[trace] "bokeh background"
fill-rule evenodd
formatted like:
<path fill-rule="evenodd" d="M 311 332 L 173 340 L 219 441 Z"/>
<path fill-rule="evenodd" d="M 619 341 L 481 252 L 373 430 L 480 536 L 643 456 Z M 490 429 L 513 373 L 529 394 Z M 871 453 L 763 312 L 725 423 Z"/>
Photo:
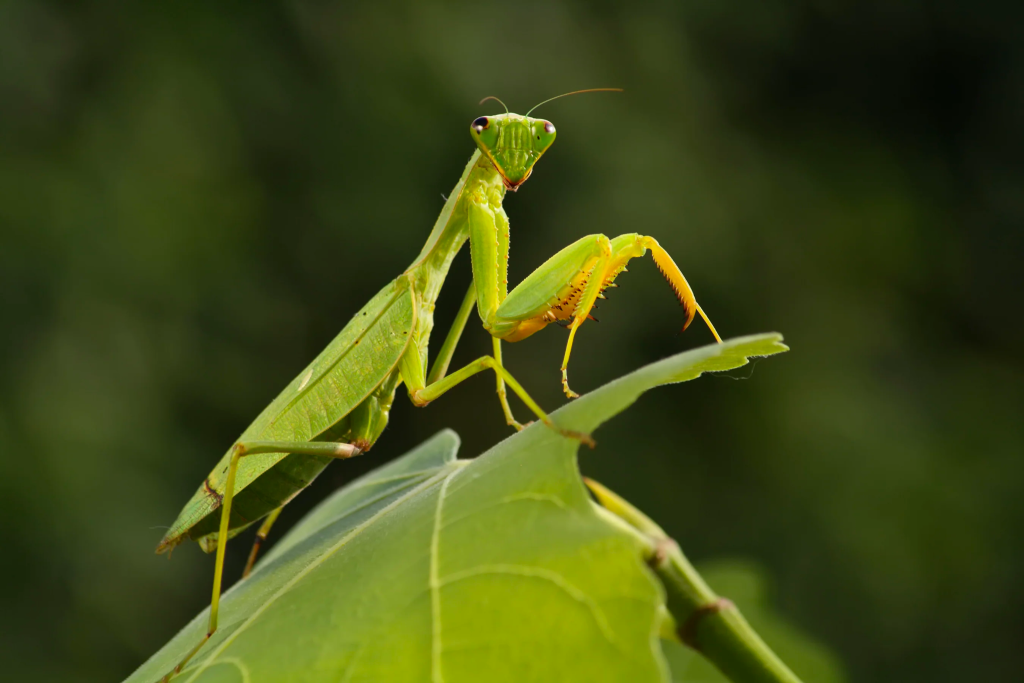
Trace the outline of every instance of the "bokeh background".
<path fill-rule="evenodd" d="M 0 653 L 7 681 L 113 681 L 131 671 L 207 603 L 212 561 L 191 544 L 167 559 L 152 554 L 158 539 L 226 446 L 371 295 L 412 262 L 472 150 L 468 122 L 497 108 L 478 99 L 497 94 L 519 113 L 551 95 L 579 88 L 620 85 L 626 94 L 567 97 L 538 111 L 557 125 L 560 138 L 525 186 L 505 202 L 512 221 L 511 279 L 517 282 L 556 250 L 588 232 L 653 234 L 675 256 L 723 335 L 782 330 L 793 352 L 731 373 L 653 392 L 597 434 L 599 448 L 582 455 L 581 466 L 659 519 L 695 561 L 740 558 L 761 568 L 777 613 L 833 650 L 853 681 L 1020 680 L 1024 675 L 1024 276 L 1024 4 L 1014 3 L 791 0 L 463 3 L 423 2 L 141 3 L 5 0 L 0 7 Z M 712 340 L 699 322 L 680 336 L 680 309 L 650 262 L 636 262 L 577 341 L 570 370 L 574 388 L 585 391 L 660 357 Z M 329 491 L 449 425 L 463 435 L 463 456 L 474 456 L 507 434 L 488 377 L 479 377 L 422 411 L 398 396 L 390 428 L 369 458 L 331 467 L 282 517 L 289 524 Z M 545 407 L 562 404 L 557 370 L 566 336 L 556 327 L 505 350 L 509 368 Z M 444 329 L 470 280 L 466 253 L 457 260 L 436 317 Z M 471 323 L 456 360 L 486 353 L 489 338 Z M 248 545 L 235 543 L 229 573 L 235 577 Z"/>

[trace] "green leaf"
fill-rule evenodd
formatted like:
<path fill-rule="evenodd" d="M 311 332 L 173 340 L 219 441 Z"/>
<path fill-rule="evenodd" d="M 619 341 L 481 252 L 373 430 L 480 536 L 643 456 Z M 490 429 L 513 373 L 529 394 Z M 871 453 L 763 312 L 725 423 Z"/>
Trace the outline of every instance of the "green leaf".
<path fill-rule="evenodd" d="M 575 460 L 578 444 L 537 423 L 470 461 L 454 459 L 458 441 L 453 432 L 443 432 L 403 457 L 338 491 L 296 526 L 259 565 L 251 576 L 224 594 L 220 628 L 175 681 L 277 681 L 351 683 L 359 681 L 665 681 L 670 678 L 658 638 L 663 600 L 661 586 L 643 564 L 637 538 L 595 511 L 580 479 Z M 748 357 L 785 351 L 778 334 L 741 338 L 679 354 L 621 378 L 558 410 L 552 417 L 561 427 L 591 432 L 652 387 L 744 365 Z M 203 612 L 127 680 L 152 683 L 170 670 L 205 633 L 207 614 Z"/>

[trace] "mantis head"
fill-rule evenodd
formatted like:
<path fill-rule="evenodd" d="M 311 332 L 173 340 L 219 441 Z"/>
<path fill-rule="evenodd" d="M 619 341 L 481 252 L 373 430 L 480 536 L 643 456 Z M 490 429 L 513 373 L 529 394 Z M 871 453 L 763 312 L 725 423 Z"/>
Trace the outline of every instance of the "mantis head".
<path fill-rule="evenodd" d="M 555 127 L 550 121 L 507 113 L 499 115 L 479 117 L 472 122 L 470 132 L 479 149 L 493 164 L 509 190 L 516 191 L 520 185 L 528 179 L 536 162 L 552 144 L 556 136 Z"/>
<path fill-rule="evenodd" d="M 485 97 L 479 104 L 493 99 L 505 106 L 505 114 L 479 117 L 471 123 L 471 135 L 482 153 L 491 161 L 502 178 L 506 188 L 514 191 L 529 178 L 536 162 L 547 150 L 555 139 L 555 126 L 548 120 L 531 118 L 530 114 L 539 106 L 566 96 L 591 92 L 621 92 L 620 88 L 595 88 L 570 92 L 547 99 L 530 109 L 525 116 L 510 113 L 502 101 L 494 96 Z"/>

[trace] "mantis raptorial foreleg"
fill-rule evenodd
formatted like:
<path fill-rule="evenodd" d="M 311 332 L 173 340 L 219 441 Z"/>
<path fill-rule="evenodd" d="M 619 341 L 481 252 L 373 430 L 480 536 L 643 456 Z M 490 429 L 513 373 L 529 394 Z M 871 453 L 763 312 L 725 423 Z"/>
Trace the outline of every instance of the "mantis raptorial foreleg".
<path fill-rule="evenodd" d="M 213 635 L 217 631 L 222 579 L 232 502 L 234 497 L 235 481 L 239 460 L 246 456 L 269 453 L 301 454 L 346 459 L 357 455 L 362 451 L 351 444 L 332 442 L 249 442 L 236 444 L 228 469 L 221 512 L 221 520 L 218 533 L 213 587 L 208 630 L 203 638 L 160 682 L 165 683 L 182 670 L 185 665 Z"/>
<path fill-rule="evenodd" d="M 515 342 L 525 338 L 552 322 L 566 322 L 570 330 L 561 368 L 563 388 L 568 397 L 577 397 L 567 383 L 567 367 L 576 331 L 590 315 L 596 301 L 624 268 L 630 259 L 646 254 L 650 250 L 657 266 L 674 291 L 686 311 L 685 330 L 696 313 L 700 313 L 717 340 L 722 341 L 710 321 L 699 306 L 685 278 L 673 260 L 654 238 L 637 234 L 624 234 L 610 241 L 605 235 L 589 235 L 563 249 L 536 270 L 506 296 L 497 286 L 491 292 L 477 293 L 485 326 L 494 337 Z M 480 214 L 474 237 L 485 234 L 484 216 Z M 485 271 L 489 254 L 481 254 L 480 270 Z M 494 281 L 493 274 L 484 274 L 478 281 Z M 476 273 L 477 261 L 474 257 L 474 268 Z"/>

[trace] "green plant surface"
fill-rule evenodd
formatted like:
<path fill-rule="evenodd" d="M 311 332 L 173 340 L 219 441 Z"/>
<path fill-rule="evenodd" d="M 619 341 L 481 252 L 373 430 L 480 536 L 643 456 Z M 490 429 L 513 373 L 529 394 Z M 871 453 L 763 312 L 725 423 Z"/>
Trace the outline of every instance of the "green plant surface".
<path fill-rule="evenodd" d="M 221 627 L 175 681 L 256 683 L 262 681 L 342 682 L 371 681 L 668 681 L 670 674 L 659 641 L 665 594 L 644 563 L 638 538 L 596 511 L 581 481 L 576 462 L 578 443 L 536 423 L 473 460 L 456 460 L 458 438 L 445 430 L 413 451 L 335 493 L 284 537 L 249 577 L 224 595 Z M 786 351 L 778 333 L 740 338 L 678 354 L 605 385 L 552 414 L 563 428 L 592 432 L 651 388 L 745 365 L 748 358 Z M 174 666 L 207 627 L 204 611 L 127 680 L 152 683 Z"/>
<path fill-rule="evenodd" d="M 700 574 L 716 593 L 727 597 L 737 605 L 753 628 L 788 666 L 805 681 L 817 683 L 843 683 L 846 679 L 841 667 L 830 651 L 802 633 L 771 609 L 765 576 L 755 564 L 741 560 L 718 560 L 699 565 Z M 676 641 L 663 641 L 663 650 L 672 672 L 672 683 L 727 683 L 728 679 L 698 653 Z"/>

